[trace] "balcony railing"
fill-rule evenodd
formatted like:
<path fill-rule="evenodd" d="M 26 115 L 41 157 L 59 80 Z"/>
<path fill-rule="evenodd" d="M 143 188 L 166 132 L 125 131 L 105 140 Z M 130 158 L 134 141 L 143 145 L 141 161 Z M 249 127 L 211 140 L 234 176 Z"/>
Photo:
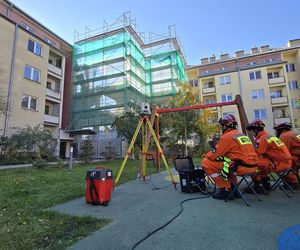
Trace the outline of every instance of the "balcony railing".
<path fill-rule="evenodd" d="M 291 121 L 290 117 L 286 118 L 274 118 L 274 123 L 277 124 L 284 123 L 285 122 L 290 123 Z"/>
<path fill-rule="evenodd" d="M 46 95 L 48 95 L 49 96 L 60 100 L 61 98 L 61 93 L 51 89 L 48 89 L 47 87 L 46 91 Z"/>
<path fill-rule="evenodd" d="M 281 97 L 271 98 L 271 103 L 274 104 L 288 104 L 288 98 L 285 96 Z"/>
<path fill-rule="evenodd" d="M 58 116 L 54 116 L 45 114 L 44 117 L 44 122 L 58 125 L 59 123 L 59 118 Z"/>
<path fill-rule="evenodd" d="M 271 85 L 276 84 L 281 84 L 285 83 L 285 77 L 281 76 L 282 77 L 272 78 L 268 79 L 268 83 Z"/>
<path fill-rule="evenodd" d="M 62 76 L 62 70 L 54 65 L 49 63 L 48 64 L 48 70 L 56 74 L 57 75 Z"/>
<path fill-rule="evenodd" d="M 215 87 L 211 87 L 207 88 L 203 88 L 202 91 L 203 94 L 213 93 L 217 92 L 216 91 Z"/>

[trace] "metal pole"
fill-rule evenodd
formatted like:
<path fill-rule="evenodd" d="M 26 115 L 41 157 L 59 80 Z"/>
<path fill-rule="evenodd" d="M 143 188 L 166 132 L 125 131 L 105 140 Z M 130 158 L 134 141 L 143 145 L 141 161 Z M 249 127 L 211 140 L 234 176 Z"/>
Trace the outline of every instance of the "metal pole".
<path fill-rule="evenodd" d="M 70 172 L 72 168 L 72 164 L 73 152 L 73 148 L 71 145 L 70 150 L 70 155 L 69 166 L 69 170 Z"/>

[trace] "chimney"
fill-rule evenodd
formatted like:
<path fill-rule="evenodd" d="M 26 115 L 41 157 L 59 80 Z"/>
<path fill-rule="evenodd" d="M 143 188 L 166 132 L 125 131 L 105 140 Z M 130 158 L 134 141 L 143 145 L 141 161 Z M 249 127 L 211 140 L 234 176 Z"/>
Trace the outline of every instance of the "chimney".
<path fill-rule="evenodd" d="M 269 51 L 269 45 L 264 45 L 260 47 L 260 51 L 262 52 L 266 52 Z"/>
<path fill-rule="evenodd" d="M 239 51 L 235 52 L 235 56 L 238 57 L 244 56 L 244 50 Z"/>
<path fill-rule="evenodd" d="M 221 54 L 220 57 L 221 60 L 224 60 L 229 59 L 229 55 L 227 54 Z"/>
<path fill-rule="evenodd" d="M 210 62 L 215 62 L 216 60 L 216 56 L 214 55 L 213 54 L 210 58 Z"/>
<path fill-rule="evenodd" d="M 201 60 L 201 64 L 205 64 L 209 62 L 208 58 L 202 58 Z"/>
<path fill-rule="evenodd" d="M 259 51 L 257 47 L 253 47 L 255 48 L 251 48 L 251 54 L 257 54 Z"/>
<path fill-rule="evenodd" d="M 300 45 L 300 39 L 292 39 L 294 40 L 289 40 L 287 46 L 287 47 L 291 47 L 298 46 Z"/>

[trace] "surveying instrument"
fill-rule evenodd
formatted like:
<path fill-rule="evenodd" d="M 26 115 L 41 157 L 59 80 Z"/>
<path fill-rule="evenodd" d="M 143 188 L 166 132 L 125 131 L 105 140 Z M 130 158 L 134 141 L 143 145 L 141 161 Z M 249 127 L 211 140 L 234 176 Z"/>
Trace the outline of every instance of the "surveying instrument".
<path fill-rule="evenodd" d="M 165 157 L 164 155 L 158 139 L 154 131 L 151 123 L 149 119 L 149 117 L 151 114 L 149 103 L 142 103 L 141 106 L 140 121 L 139 119 L 138 125 L 131 141 L 128 148 L 127 153 L 122 163 L 115 180 L 115 184 L 117 184 L 123 171 L 129 156 L 130 156 L 135 142 L 140 131 L 141 131 L 142 135 L 142 164 L 141 162 L 142 174 L 144 180 L 145 180 L 146 172 L 146 157 L 151 136 L 151 134 L 155 142 L 157 149 L 162 160 L 171 179 L 173 185 L 176 190 L 176 183 L 171 172 Z M 154 113 L 155 117 L 159 114 Z"/>

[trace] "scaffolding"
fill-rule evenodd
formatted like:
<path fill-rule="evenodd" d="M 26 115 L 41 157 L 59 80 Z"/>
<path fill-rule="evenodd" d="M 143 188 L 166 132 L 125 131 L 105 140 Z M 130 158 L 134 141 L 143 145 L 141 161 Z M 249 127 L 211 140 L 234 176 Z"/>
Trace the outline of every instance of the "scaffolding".
<path fill-rule="evenodd" d="M 165 102 L 168 97 L 175 96 L 179 84 L 187 82 L 187 75 L 185 69 L 186 64 L 181 47 L 176 37 L 175 26 L 169 26 L 169 32 L 163 35 L 157 35 L 151 32 L 147 38 L 145 34 L 138 31 L 135 20 L 131 18 L 130 12 L 125 13 L 110 26 L 105 21 L 102 28 L 92 32 L 88 27 L 82 35 L 75 31 L 74 38 L 75 41 L 73 53 L 73 98 L 72 113 L 73 129 L 91 128 L 96 131 L 100 131 L 106 126 L 112 124 L 116 116 L 122 115 L 131 102 L 139 104 L 144 101 L 151 103 L 156 105 Z"/>

